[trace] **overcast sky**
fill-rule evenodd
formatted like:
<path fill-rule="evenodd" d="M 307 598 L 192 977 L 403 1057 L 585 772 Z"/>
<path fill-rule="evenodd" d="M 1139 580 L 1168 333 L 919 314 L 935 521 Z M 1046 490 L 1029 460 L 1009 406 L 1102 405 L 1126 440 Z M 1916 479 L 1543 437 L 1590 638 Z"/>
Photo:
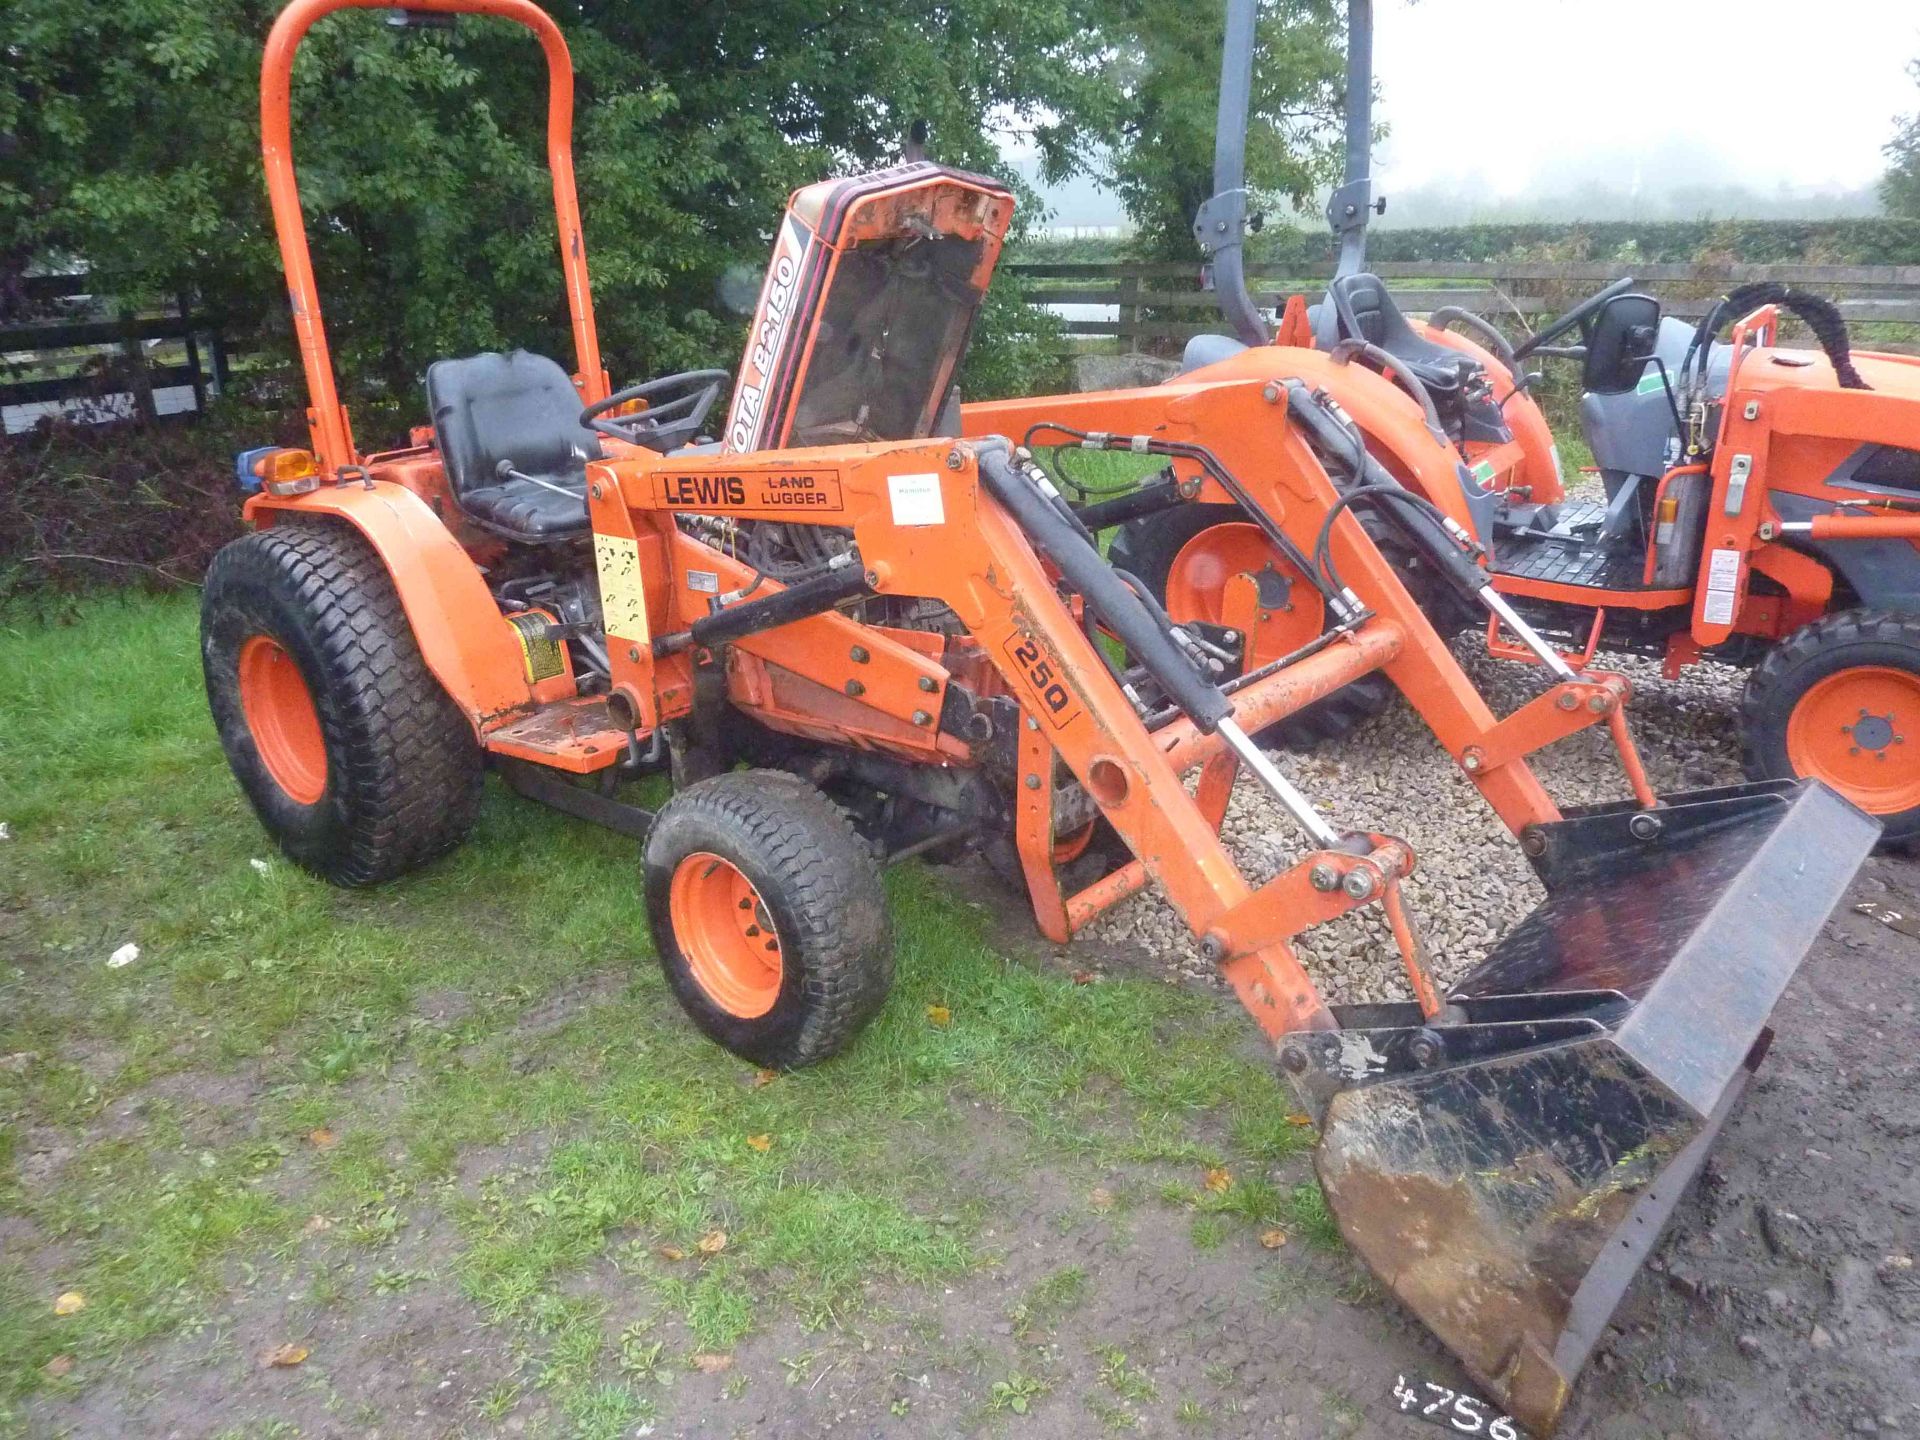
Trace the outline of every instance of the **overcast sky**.
<path fill-rule="evenodd" d="M 1857 191 L 1879 179 L 1897 116 L 1920 110 L 1920 92 L 1905 68 L 1920 52 L 1920 0 L 1376 0 L 1376 78 L 1391 135 L 1376 158 L 1376 194 L 1401 194 L 1427 189 L 1512 203 L 1599 187 L 1620 196 L 1740 185 L 1764 195 Z M 1082 178 L 1045 191 L 1057 225 L 1099 226 L 1123 220 L 1117 200 Z"/>
<path fill-rule="evenodd" d="M 1920 51 L 1920 0 L 1416 0 L 1376 0 L 1376 66 L 1383 117 L 1393 133 L 1377 158 L 1376 176 L 1384 190 L 1481 179 L 1498 194 L 1570 189 L 1591 178 L 1626 183 L 1635 157 L 1664 171 L 1675 152 L 1698 157 L 1700 180 L 1773 188 L 1845 189 L 1871 182 L 1886 169 L 1881 148 L 1891 136 L 1896 116 L 1920 108 L 1920 92 L 1903 69 Z M 1473 89 L 1482 97 L 1540 94 L 1544 101 L 1505 112 L 1445 83 L 1453 75 L 1484 77 Z"/>

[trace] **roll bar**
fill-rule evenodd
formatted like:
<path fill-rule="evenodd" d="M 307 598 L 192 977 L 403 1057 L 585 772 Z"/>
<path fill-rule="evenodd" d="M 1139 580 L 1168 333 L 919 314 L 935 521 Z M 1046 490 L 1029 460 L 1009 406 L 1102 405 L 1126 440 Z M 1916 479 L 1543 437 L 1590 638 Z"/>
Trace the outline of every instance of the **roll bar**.
<path fill-rule="evenodd" d="M 1213 196 L 1201 206 L 1193 226 L 1196 238 L 1212 262 L 1214 290 L 1223 315 L 1242 341 L 1252 346 L 1266 343 L 1270 334 L 1247 288 L 1243 252 L 1248 220 L 1245 162 L 1251 98 L 1253 57 L 1257 41 L 1258 0 L 1227 0 L 1216 128 Z M 1344 179 L 1329 199 L 1326 216 L 1339 242 L 1336 276 L 1346 276 L 1364 270 L 1367 220 L 1372 211 L 1371 176 L 1372 0 L 1348 0 Z"/>
<path fill-rule="evenodd" d="M 297 185 L 291 145 L 291 86 L 293 61 L 300 42 L 317 20 L 345 8 L 392 10 L 391 0 L 294 0 L 278 15 L 267 40 L 260 73 L 262 154 L 270 200 L 310 402 L 309 430 L 321 470 L 331 475 L 358 462 L 330 358 Z M 608 385 L 600 360 L 572 163 L 573 71 L 569 52 L 557 24 L 530 0 L 407 0 L 404 9 L 444 14 L 477 14 L 509 19 L 533 31 L 545 55 L 549 77 L 547 151 L 570 318 L 583 403 L 604 399 Z"/>

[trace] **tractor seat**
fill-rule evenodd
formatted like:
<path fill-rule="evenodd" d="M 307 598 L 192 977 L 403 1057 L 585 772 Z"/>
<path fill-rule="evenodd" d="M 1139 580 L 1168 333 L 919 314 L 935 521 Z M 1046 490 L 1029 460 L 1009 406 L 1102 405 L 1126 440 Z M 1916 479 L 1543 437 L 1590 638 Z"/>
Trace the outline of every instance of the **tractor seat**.
<path fill-rule="evenodd" d="M 565 370 L 552 359 L 519 350 L 438 361 L 427 369 L 426 390 L 435 438 L 455 501 L 474 522 L 507 538 L 538 543 L 583 534 L 589 527 L 585 490 L 586 463 L 604 456 L 596 434 L 579 423 L 583 402 Z"/>
<path fill-rule="evenodd" d="M 1374 345 L 1407 365 L 1440 402 L 1443 394 L 1460 390 L 1464 373 L 1478 369 L 1469 356 L 1416 334 L 1405 318 L 1382 281 L 1372 274 L 1360 273 L 1334 279 L 1328 287 L 1339 339 L 1356 339 Z"/>

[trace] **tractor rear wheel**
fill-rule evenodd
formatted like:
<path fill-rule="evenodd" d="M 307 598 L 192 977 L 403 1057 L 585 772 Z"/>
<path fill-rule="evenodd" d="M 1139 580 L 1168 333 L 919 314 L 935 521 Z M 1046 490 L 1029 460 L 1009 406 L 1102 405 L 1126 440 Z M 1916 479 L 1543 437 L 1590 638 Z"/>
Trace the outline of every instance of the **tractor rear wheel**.
<path fill-rule="evenodd" d="M 1223 590 L 1230 575 L 1278 560 L 1266 535 L 1235 506 L 1187 505 L 1122 524 L 1108 551 L 1112 564 L 1138 578 L 1162 603 L 1177 623 L 1220 622 Z M 1382 674 L 1368 674 L 1261 732 L 1260 741 L 1302 750 L 1342 738 L 1385 710 L 1395 689 Z M 1297 644 L 1311 641 L 1317 629 L 1298 635 Z"/>
<path fill-rule="evenodd" d="M 264 826 L 291 860 L 334 885 L 364 886 L 395 878 L 454 848 L 467 836 L 477 814 L 483 778 L 482 755 L 469 723 L 426 667 L 383 562 L 357 534 L 337 525 L 282 524 L 235 540 L 215 555 L 202 596 L 201 649 L 209 706 L 228 762 Z"/>
<path fill-rule="evenodd" d="M 1743 760 L 1749 779 L 1815 778 L 1883 821 L 1885 842 L 1898 843 L 1920 839 L 1920 616 L 1856 608 L 1820 617 L 1775 645 L 1749 677 L 1742 703 Z"/>
<path fill-rule="evenodd" d="M 893 975 L 892 938 L 876 859 L 845 816 L 819 789 L 784 771 L 756 770 L 717 775 L 676 793 L 658 813 L 644 846 L 645 896 L 651 932 L 666 978 L 683 1008 L 703 1032 L 733 1053 L 762 1066 L 790 1069 L 822 1061 L 843 1049 L 884 1004 Z"/>

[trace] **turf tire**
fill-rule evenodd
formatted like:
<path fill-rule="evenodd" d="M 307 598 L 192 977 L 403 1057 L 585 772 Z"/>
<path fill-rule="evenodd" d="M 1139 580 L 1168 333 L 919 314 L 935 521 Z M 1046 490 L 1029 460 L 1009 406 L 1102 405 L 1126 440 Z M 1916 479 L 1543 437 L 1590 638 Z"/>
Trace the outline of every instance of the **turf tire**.
<path fill-rule="evenodd" d="M 231 542 L 214 556 L 202 596 L 201 651 L 210 711 L 230 766 L 265 828 L 291 860 L 332 884 L 354 887 L 376 884 L 414 870 L 459 845 L 477 816 L 484 774 L 482 753 L 467 721 L 425 665 L 385 565 L 361 537 L 341 525 L 280 524 Z M 269 637 L 296 663 L 317 711 L 326 758 L 325 790 L 316 801 L 304 805 L 282 788 L 263 762 L 239 699 L 238 659 L 241 647 L 253 636 Z"/>
<path fill-rule="evenodd" d="M 843 812 L 818 788 L 787 772 L 750 769 L 699 781 L 671 797 L 654 820 L 644 846 L 645 898 L 655 948 L 670 988 L 695 1025 L 724 1048 L 753 1063 L 777 1069 L 799 1068 L 827 1059 L 845 1048 L 883 1005 L 894 978 L 892 938 L 885 896 L 875 858 Z M 766 1013 L 745 1019 L 716 1003 L 696 977 L 672 922 L 670 894 L 674 872 L 685 857 L 704 851 L 717 855 L 741 872 L 758 892 L 780 940 L 782 967 L 778 996 Z"/>

